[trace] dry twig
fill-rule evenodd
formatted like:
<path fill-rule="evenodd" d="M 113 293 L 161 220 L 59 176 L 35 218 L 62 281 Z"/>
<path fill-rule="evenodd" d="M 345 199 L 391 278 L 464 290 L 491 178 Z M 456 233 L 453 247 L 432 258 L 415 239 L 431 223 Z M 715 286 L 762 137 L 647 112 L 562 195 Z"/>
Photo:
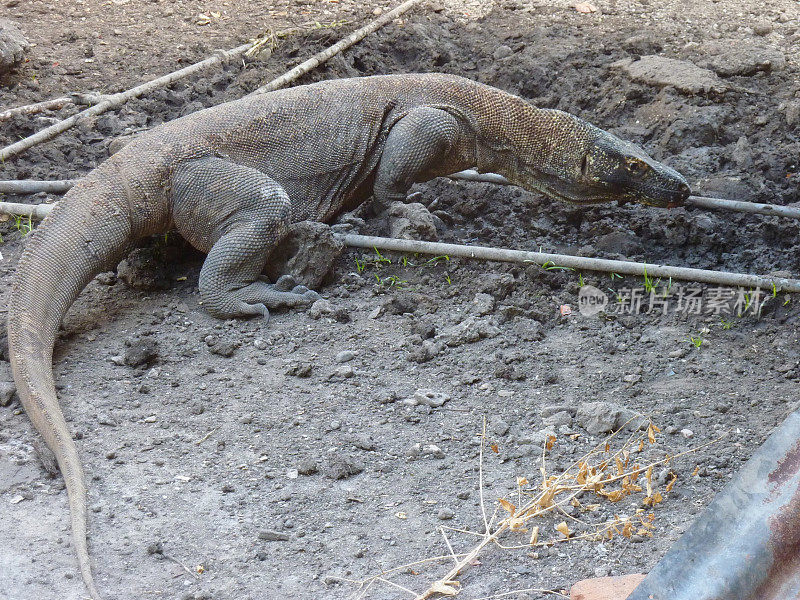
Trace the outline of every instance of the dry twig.
<path fill-rule="evenodd" d="M 398 17 L 421 2 L 421 0 L 407 0 L 394 9 L 382 15 L 374 21 L 352 33 L 335 44 L 317 54 L 286 73 L 255 90 L 252 94 L 260 94 L 276 90 L 295 80 L 328 60 L 332 57 L 353 45 Z"/>
<path fill-rule="evenodd" d="M 83 119 L 101 114 L 109 110 L 120 106 L 129 100 L 140 96 L 152 90 L 166 85 L 213 65 L 219 64 L 242 54 L 252 47 L 256 42 L 251 42 L 230 50 L 219 50 L 212 56 L 204 60 L 125 91 L 100 97 L 100 101 L 91 107 L 4 148 L 0 149 L 0 162 L 16 155 L 38 144 L 49 140 L 69 129 Z"/>

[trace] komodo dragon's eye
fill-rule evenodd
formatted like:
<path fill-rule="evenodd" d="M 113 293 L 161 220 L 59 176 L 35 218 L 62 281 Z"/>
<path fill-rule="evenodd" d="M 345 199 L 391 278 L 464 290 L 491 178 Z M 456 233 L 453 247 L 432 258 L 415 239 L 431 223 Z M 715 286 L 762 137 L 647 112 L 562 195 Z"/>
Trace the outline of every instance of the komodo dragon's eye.
<path fill-rule="evenodd" d="M 634 159 L 628 159 L 626 162 L 626 169 L 628 173 L 634 176 L 638 176 L 643 174 L 647 169 L 648 165 L 638 160 Z"/>

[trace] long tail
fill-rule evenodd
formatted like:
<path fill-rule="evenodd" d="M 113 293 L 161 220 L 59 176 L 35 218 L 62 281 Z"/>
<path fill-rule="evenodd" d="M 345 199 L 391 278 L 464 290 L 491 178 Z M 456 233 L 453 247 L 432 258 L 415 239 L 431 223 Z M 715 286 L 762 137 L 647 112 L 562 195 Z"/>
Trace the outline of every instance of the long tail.
<path fill-rule="evenodd" d="M 31 421 L 55 455 L 66 484 L 74 545 L 82 577 L 93 599 L 100 598 L 93 581 L 87 546 L 86 488 L 81 463 L 57 399 L 52 369 L 53 346 L 58 329 L 66 312 L 85 285 L 98 273 L 115 265 L 129 248 L 133 238 L 127 198 L 120 186 L 100 183 L 97 177 L 76 186 L 31 235 L 18 266 L 11 292 L 8 314 L 8 337 L 12 370 L 23 406 Z"/>

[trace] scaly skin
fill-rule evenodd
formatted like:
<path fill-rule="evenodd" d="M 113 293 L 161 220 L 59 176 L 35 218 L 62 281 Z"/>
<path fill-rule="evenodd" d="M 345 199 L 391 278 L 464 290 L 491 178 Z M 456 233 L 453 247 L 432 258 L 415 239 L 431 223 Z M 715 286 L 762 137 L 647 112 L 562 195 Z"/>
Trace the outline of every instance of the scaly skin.
<path fill-rule="evenodd" d="M 569 202 L 633 201 L 662 207 L 683 203 L 690 190 L 679 173 L 649 158 L 642 150 L 571 115 L 559 111 L 539 109 L 508 93 L 455 76 L 431 74 L 388 76 L 328 81 L 246 98 L 192 114 L 144 133 L 80 181 L 34 232 L 19 263 L 10 296 L 8 334 L 13 373 L 24 409 L 55 455 L 66 482 L 74 544 L 82 577 L 93 599 L 100 599 L 91 574 L 86 531 L 86 489 L 80 460 L 57 400 L 52 371 L 53 344 L 64 315 L 82 289 L 97 273 L 114 267 L 138 239 L 175 228 L 197 248 L 208 253 L 198 282 L 205 306 L 215 315 L 226 318 L 268 313 L 269 306 L 308 304 L 316 294 L 283 281 L 271 286 L 258 279 L 268 254 L 282 239 L 290 223 L 306 219 L 328 221 L 373 195 L 380 205 L 403 198 L 411 184 L 468 168 L 498 172 L 520 186 Z"/>

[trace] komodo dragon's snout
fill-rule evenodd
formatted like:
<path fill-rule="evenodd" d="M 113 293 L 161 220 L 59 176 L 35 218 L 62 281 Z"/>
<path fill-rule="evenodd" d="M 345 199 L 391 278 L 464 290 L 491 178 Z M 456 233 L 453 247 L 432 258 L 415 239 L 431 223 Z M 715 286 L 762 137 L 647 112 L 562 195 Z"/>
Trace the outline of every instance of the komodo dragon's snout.
<path fill-rule="evenodd" d="M 608 132 L 589 126 L 596 135 L 589 138 L 583 145 L 576 144 L 574 151 L 566 154 L 568 162 L 562 169 L 551 173 L 535 172 L 529 185 L 556 199 L 575 204 L 588 204 L 615 201 L 621 204 L 632 202 L 663 208 L 671 208 L 683 205 L 691 193 L 690 187 L 682 175 L 675 170 L 651 158 L 643 149 Z"/>

